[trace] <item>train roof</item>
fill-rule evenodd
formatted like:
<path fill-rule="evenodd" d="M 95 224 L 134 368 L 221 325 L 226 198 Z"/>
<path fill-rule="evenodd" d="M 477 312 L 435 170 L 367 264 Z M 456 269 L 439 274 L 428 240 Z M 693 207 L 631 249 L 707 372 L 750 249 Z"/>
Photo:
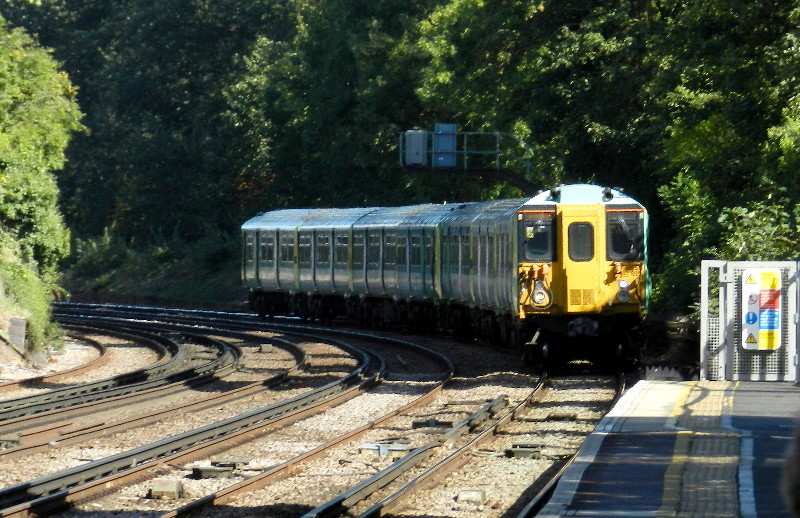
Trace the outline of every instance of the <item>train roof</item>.
<path fill-rule="evenodd" d="M 529 199 L 522 198 L 477 202 L 442 204 L 426 204 L 390 207 L 370 207 L 335 209 L 284 209 L 262 213 L 242 224 L 242 230 L 260 229 L 283 230 L 356 227 L 361 228 L 416 226 L 434 227 L 439 225 L 470 224 L 510 216 L 525 206 L 542 206 L 562 204 L 597 204 L 635 206 L 643 208 L 641 204 L 620 190 L 588 184 L 564 185 L 542 192 Z"/>
<path fill-rule="evenodd" d="M 297 228 L 304 220 L 314 213 L 326 210 L 324 209 L 281 209 L 273 211 L 261 213 L 245 222 L 242 226 L 243 230 L 270 228 L 278 230 L 288 230 Z"/>
<path fill-rule="evenodd" d="M 450 211 L 449 205 L 431 204 L 423 204 L 419 205 L 390 207 L 385 207 L 377 211 L 367 214 L 354 224 L 355 227 L 362 228 L 376 227 L 415 226 L 436 226 Z"/>
<path fill-rule="evenodd" d="M 568 185 L 562 185 L 546 191 L 542 191 L 532 198 L 525 202 L 525 205 L 572 204 L 595 204 L 602 203 L 612 205 L 636 205 L 643 208 L 641 204 L 620 190 L 591 184 L 572 184 Z"/>

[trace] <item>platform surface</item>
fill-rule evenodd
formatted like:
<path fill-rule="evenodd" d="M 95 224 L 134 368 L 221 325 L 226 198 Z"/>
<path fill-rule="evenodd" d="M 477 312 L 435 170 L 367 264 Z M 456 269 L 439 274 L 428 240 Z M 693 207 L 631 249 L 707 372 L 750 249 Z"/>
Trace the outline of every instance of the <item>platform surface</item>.
<path fill-rule="evenodd" d="M 784 456 L 800 416 L 800 388 L 785 382 L 697 382 L 641 381 L 626 393 L 587 439 L 574 462 L 566 471 L 549 503 L 537 516 L 542 517 L 578 516 L 591 517 L 790 517 L 780 495 L 780 482 Z"/>

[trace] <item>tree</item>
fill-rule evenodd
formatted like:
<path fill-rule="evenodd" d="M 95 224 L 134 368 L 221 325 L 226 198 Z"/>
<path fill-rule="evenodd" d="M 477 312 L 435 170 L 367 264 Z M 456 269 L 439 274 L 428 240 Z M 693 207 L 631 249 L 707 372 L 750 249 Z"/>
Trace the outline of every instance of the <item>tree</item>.
<path fill-rule="evenodd" d="M 0 277 L 2 284 L 0 306 L 4 312 L 25 316 L 28 320 L 28 340 L 32 349 L 42 348 L 57 335 L 57 330 L 50 322 L 50 302 L 58 278 L 57 265 L 69 252 L 69 232 L 63 222 L 58 205 L 58 191 L 53 173 L 64 166 L 66 148 L 73 134 L 83 129 L 80 123 L 81 114 L 75 100 L 76 90 L 47 50 L 41 47 L 22 29 L 10 29 L 0 17 Z"/>
<path fill-rule="evenodd" d="M 0 223 L 19 241 L 23 259 L 36 267 L 47 280 L 54 281 L 58 261 L 69 253 L 69 233 L 63 222 L 58 205 L 58 190 L 53 172 L 64 167 L 66 147 L 72 135 L 83 128 L 80 122 L 81 115 L 75 100 L 76 90 L 47 50 L 40 47 L 22 29 L 9 29 L 4 19 L 0 18 L 0 119 Z"/>

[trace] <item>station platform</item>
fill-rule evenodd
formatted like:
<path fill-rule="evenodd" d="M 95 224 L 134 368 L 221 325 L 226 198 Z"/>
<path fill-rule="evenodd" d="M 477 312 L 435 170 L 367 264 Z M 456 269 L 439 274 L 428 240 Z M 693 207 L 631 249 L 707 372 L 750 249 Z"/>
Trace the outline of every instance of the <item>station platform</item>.
<path fill-rule="evenodd" d="M 586 440 L 574 462 L 565 472 L 548 504 L 538 513 L 537 517 L 581 516 L 592 517 L 791 517 L 781 497 L 780 485 L 785 453 L 792 439 L 800 413 L 800 388 L 789 383 L 696 381 L 688 382 L 640 381 L 626 393 Z"/>

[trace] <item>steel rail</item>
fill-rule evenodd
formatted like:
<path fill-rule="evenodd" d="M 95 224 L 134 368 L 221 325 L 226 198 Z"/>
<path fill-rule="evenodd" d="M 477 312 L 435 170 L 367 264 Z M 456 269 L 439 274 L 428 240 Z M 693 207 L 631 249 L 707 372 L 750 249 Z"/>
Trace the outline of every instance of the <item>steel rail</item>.
<path fill-rule="evenodd" d="M 470 451 L 493 436 L 504 426 L 511 421 L 526 413 L 533 402 L 541 398 L 544 394 L 547 375 L 543 374 L 531 393 L 521 402 L 507 411 L 493 423 L 470 439 L 463 445 L 455 450 L 413 479 L 391 494 L 385 497 L 365 511 L 357 516 L 362 517 L 373 517 L 391 512 L 399 507 L 404 499 L 412 492 L 423 485 L 430 484 L 467 464 L 470 460 Z M 489 416 L 500 412 L 503 403 L 499 398 L 480 410 L 474 419 L 475 424 L 483 423 Z M 342 505 L 337 509 L 332 509 L 330 513 L 318 516 L 338 516 L 368 497 L 372 493 L 364 492 L 359 499 L 341 500 Z M 431 448 L 430 454 L 424 456 L 420 455 L 420 462 L 434 454 L 433 449 L 439 449 L 448 444 L 452 444 L 452 437 L 461 434 L 452 430 L 448 434 L 450 439 L 443 438 L 438 442 L 427 445 L 422 448 Z M 303 518 L 315 516 L 312 511 Z M 464 420 L 469 423 L 473 422 L 473 417 Z M 391 466 L 384 471 L 392 470 Z M 375 478 L 383 475 L 379 473 Z"/>
<path fill-rule="evenodd" d="M 254 491 L 265 487 L 275 481 L 289 476 L 302 465 L 323 456 L 335 447 L 358 438 L 370 431 L 383 425 L 389 420 L 430 403 L 437 396 L 442 392 L 446 383 L 450 381 L 455 373 L 455 366 L 450 362 L 452 368 L 443 375 L 429 391 L 407 404 L 337 438 L 289 460 L 255 476 L 194 501 L 170 512 L 163 514 L 160 518 L 170 518 L 189 515 L 203 508 L 218 505 L 223 505 L 236 495 Z M 441 356 L 438 352 L 430 351 L 435 356 Z"/>
<path fill-rule="evenodd" d="M 455 440 L 465 434 L 474 430 L 487 421 L 491 415 L 498 413 L 509 404 L 506 396 L 500 396 L 469 416 L 453 426 L 436 440 L 413 450 L 383 470 L 324 504 L 305 514 L 302 518 L 325 518 L 333 516 L 338 516 L 392 482 L 408 471 L 430 458 L 438 449 L 444 446 L 451 446 Z"/>
<path fill-rule="evenodd" d="M 172 321 L 183 319 L 201 328 L 206 326 L 213 325 L 219 328 L 276 331 L 286 332 L 301 335 L 311 332 L 318 336 L 322 334 L 370 340 L 374 340 L 376 336 L 368 333 L 346 329 L 323 327 L 313 327 L 306 324 L 298 324 L 299 320 L 295 318 L 286 318 L 284 323 L 273 321 L 266 321 L 250 313 L 235 313 L 204 310 L 193 310 L 162 308 L 139 306 L 109 305 L 60 303 L 55 306 L 55 314 L 73 312 L 79 309 L 95 311 L 99 313 L 116 314 L 123 312 L 137 313 L 151 319 L 163 318 L 163 314 L 169 314 Z M 441 354 L 409 341 L 387 337 L 378 337 L 382 341 L 403 348 L 416 351 L 424 355 L 433 356 L 442 367 L 442 374 L 456 370 L 452 360 Z M 116 321 L 113 317 L 94 317 L 112 319 Z M 233 321 L 230 317 L 241 317 Z"/>
<path fill-rule="evenodd" d="M 34 417 L 24 423 L 29 432 L 19 434 L 18 446 L 0 450 L 0 457 L 15 458 L 51 448 L 52 440 L 61 445 L 72 444 L 90 438 L 130 429 L 161 420 L 173 414 L 221 406 L 226 403 L 248 397 L 269 387 L 285 382 L 289 377 L 304 369 L 307 364 L 307 358 L 305 354 L 288 341 L 273 337 L 272 343 L 292 353 L 296 360 L 294 365 L 266 379 L 251 383 L 235 389 L 188 404 L 138 415 L 130 418 L 111 422 L 88 423 L 76 426 L 71 422 L 66 422 L 63 414 L 74 415 L 74 408 L 66 409 L 62 412 L 47 414 L 47 422 L 51 422 L 54 417 L 58 425 L 47 427 L 41 427 L 45 422 Z M 138 403 L 166 396 L 211 381 L 207 375 L 181 382 L 123 396 L 119 400 L 105 401 L 100 404 L 111 408 Z M 88 409 L 98 411 L 98 403 L 92 403 Z M 41 428 L 31 429 L 34 425 Z M 220 374 L 216 372 L 214 379 Z"/>
<path fill-rule="evenodd" d="M 84 498 L 94 491 L 103 491 L 121 484 L 123 480 L 130 481 L 146 477 L 152 469 L 167 462 L 188 461 L 199 452 L 214 448 L 227 449 L 238 440 L 243 441 L 245 437 L 261 435 L 279 424 L 305 417 L 321 411 L 347 397 L 351 397 L 381 380 L 386 364 L 367 352 L 345 343 L 336 344 L 358 358 L 359 364 L 353 371 L 341 379 L 295 397 L 218 422 L 115 455 L 0 490 L 0 516 L 27 516 L 48 512 Z"/>
<path fill-rule="evenodd" d="M 198 334 L 185 333 L 181 338 L 213 348 L 217 351 L 215 359 L 193 368 L 178 370 L 187 359 L 186 354 L 176 340 L 160 335 L 138 331 L 138 335 L 123 333 L 132 336 L 139 336 L 139 340 L 149 339 L 156 343 L 169 344 L 169 348 L 176 351 L 170 360 L 155 366 L 96 382 L 68 388 L 22 399 L 9 401 L 0 415 L 0 427 L 7 427 L 2 432 L 8 432 L 21 418 L 89 404 L 89 403 L 112 399 L 139 392 L 147 391 L 160 386 L 170 385 L 195 378 L 203 378 L 234 367 L 241 358 L 241 351 L 220 341 Z"/>
<path fill-rule="evenodd" d="M 564 461 L 564 463 L 552 477 L 547 482 L 543 487 L 528 503 L 520 512 L 516 518 L 531 518 L 537 515 L 548 502 L 554 493 L 556 486 L 567 469 L 577 457 L 578 451 Z M 626 376 L 624 372 L 621 371 L 617 373 L 617 389 L 614 397 L 610 405 L 609 410 L 613 408 L 627 389 Z"/>
<path fill-rule="evenodd" d="M 100 367 L 106 363 L 108 359 L 107 350 L 106 346 L 94 340 L 82 335 L 67 333 L 72 335 L 77 340 L 82 341 L 98 351 L 98 356 L 90 361 L 72 368 L 46 374 L 39 376 L 31 377 L 18 380 L 13 380 L 0 383 L 0 393 L 16 390 L 23 388 L 34 387 L 39 384 L 51 383 L 63 378 L 74 376 Z"/>
<path fill-rule="evenodd" d="M 214 347 L 219 353 L 216 359 L 199 366 L 168 374 L 164 377 L 95 392 L 75 396 L 40 405 L 32 405 L 16 411 L 17 417 L 12 417 L 0 422 L 0 435 L 16 434 L 53 423 L 63 422 L 65 414 L 76 417 L 129 404 L 131 400 L 158 397 L 169 391 L 182 390 L 186 387 L 210 382 L 235 369 L 241 357 L 241 349 L 198 334 L 192 337 L 194 341 Z M 44 435 L 48 435 L 48 431 L 44 429 Z M 57 433 L 54 428 L 51 433 Z M 8 451 L 0 453 L 5 455 Z"/>
<path fill-rule="evenodd" d="M 58 408 L 68 405 L 67 400 L 83 395 L 102 392 L 111 389 L 122 387 L 136 383 L 146 379 L 159 376 L 172 367 L 173 362 L 182 362 L 182 354 L 180 346 L 176 342 L 154 334 L 146 334 L 136 335 L 120 331 L 104 330 L 86 327 L 89 332 L 103 333 L 124 339 L 143 343 L 158 353 L 160 358 L 156 364 L 150 367 L 99 381 L 52 390 L 46 393 L 0 402 L 0 422 L 22 416 Z"/>

